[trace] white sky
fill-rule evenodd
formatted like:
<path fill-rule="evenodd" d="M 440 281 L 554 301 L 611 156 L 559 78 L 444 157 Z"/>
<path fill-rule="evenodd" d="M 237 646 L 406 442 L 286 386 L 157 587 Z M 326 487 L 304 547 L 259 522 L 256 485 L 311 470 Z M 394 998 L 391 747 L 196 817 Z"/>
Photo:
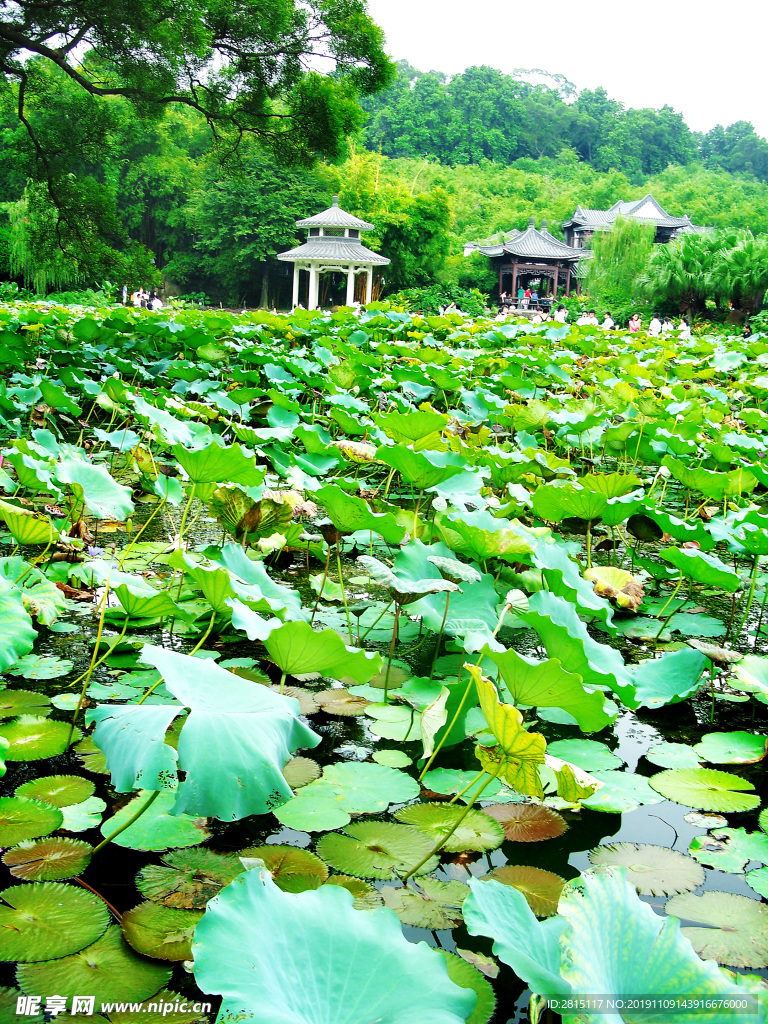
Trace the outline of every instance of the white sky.
<path fill-rule="evenodd" d="M 730 4 L 708 0 L 644 0 L 643 4 L 609 0 L 543 0 L 528 4 L 505 0 L 368 0 L 369 12 L 386 33 L 387 50 L 394 59 L 405 59 L 421 71 L 438 70 L 452 75 L 474 65 L 489 65 L 509 74 L 517 68 L 536 68 L 565 75 L 579 90 L 603 85 L 611 96 L 628 106 L 658 108 L 666 103 L 682 113 L 691 129 L 705 132 L 718 123 L 726 125 L 738 120 L 751 121 L 760 135 L 768 136 L 768 108 L 765 79 L 765 41 L 768 28 L 767 0 L 743 0 Z"/>

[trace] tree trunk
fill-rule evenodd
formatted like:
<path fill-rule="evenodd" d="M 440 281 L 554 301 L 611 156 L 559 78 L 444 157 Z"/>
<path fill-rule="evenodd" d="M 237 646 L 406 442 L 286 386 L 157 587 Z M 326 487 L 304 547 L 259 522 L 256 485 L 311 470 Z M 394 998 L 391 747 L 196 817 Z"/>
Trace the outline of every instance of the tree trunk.
<path fill-rule="evenodd" d="M 269 306 L 269 265 L 267 261 L 263 261 L 262 266 L 261 295 L 259 304 L 260 308 L 267 309 Z"/>

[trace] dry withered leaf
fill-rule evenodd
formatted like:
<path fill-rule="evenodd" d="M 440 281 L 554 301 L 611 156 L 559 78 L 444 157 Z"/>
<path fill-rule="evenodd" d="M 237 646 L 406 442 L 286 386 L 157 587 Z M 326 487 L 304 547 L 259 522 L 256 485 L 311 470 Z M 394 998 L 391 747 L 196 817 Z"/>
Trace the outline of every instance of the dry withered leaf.
<path fill-rule="evenodd" d="M 611 601 L 618 607 L 636 613 L 642 602 L 645 591 L 644 587 L 638 580 L 625 570 L 609 566 L 599 566 L 587 570 L 584 574 L 584 578 L 593 582 L 595 593 Z"/>

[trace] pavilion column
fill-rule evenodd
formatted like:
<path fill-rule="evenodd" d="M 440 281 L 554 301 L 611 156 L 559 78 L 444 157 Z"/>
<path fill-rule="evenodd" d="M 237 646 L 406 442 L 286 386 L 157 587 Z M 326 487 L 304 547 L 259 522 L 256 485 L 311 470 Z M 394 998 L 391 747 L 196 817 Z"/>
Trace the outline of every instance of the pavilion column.
<path fill-rule="evenodd" d="M 347 272 L 346 303 L 347 306 L 352 306 L 354 302 L 355 276 L 355 270 L 351 265 Z"/>
<path fill-rule="evenodd" d="M 298 265 L 294 263 L 293 280 L 292 305 L 292 309 L 294 309 L 298 306 L 299 302 L 300 269 Z"/>
<path fill-rule="evenodd" d="M 553 300 L 557 298 L 558 284 L 558 278 L 559 272 L 557 267 L 555 267 L 554 270 L 552 282 L 552 289 L 551 296 Z"/>
<path fill-rule="evenodd" d="M 513 265 L 512 287 L 512 291 L 513 301 L 516 308 L 517 305 L 517 274 L 518 266 L 516 261 Z"/>
<path fill-rule="evenodd" d="M 318 300 L 318 278 L 319 276 L 317 267 L 315 265 L 311 265 L 309 271 L 309 280 L 308 309 L 311 310 L 317 308 Z"/>
<path fill-rule="evenodd" d="M 503 290 L 503 272 L 502 267 L 500 261 L 499 272 L 499 296 L 500 298 Z"/>
<path fill-rule="evenodd" d="M 373 275 L 373 268 L 372 265 L 367 268 L 366 291 L 365 304 L 369 305 L 372 299 Z"/>
<path fill-rule="evenodd" d="M 566 296 L 570 296 L 570 290 L 571 272 L 570 265 L 567 269 L 566 284 L 566 288 L 565 292 Z"/>

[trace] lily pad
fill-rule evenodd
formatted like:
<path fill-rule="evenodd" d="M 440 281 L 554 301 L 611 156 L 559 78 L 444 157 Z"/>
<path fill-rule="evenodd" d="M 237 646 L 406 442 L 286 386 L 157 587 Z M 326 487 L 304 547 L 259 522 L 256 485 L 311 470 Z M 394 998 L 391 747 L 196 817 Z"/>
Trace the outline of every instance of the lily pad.
<path fill-rule="evenodd" d="M 363 715 L 370 704 L 368 700 L 352 694 L 344 688 L 337 688 L 322 691 L 314 695 L 316 703 L 326 714 L 348 717 Z"/>
<path fill-rule="evenodd" d="M 481 776 L 473 786 L 469 784 L 478 777 L 476 772 L 464 771 L 453 769 L 434 769 L 426 773 L 422 781 L 425 789 L 437 793 L 445 795 L 456 795 L 463 791 L 464 795 L 461 799 L 465 802 L 473 801 L 480 787 L 487 783 L 483 791 L 483 798 L 497 797 L 501 789 L 501 784 L 497 778 L 489 782 L 489 776 L 485 774 Z"/>
<path fill-rule="evenodd" d="M 34 841 L 27 840 L 5 852 L 2 862 L 9 868 L 12 875 L 26 881 L 45 881 L 66 879 L 80 874 L 89 864 L 93 848 L 87 843 L 78 840 L 61 837 L 51 837 Z"/>
<path fill-rule="evenodd" d="M 172 909 L 149 900 L 123 913 L 121 924 L 122 934 L 134 950 L 146 956 L 163 960 L 187 960 L 191 958 L 191 946 L 196 925 L 202 916 L 202 910 Z"/>
<path fill-rule="evenodd" d="M 720 891 L 708 891 L 699 896 L 689 893 L 673 897 L 666 905 L 666 912 L 680 919 L 683 924 L 682 932 L 691 942 L 697 953 L 704 959 L 712 959 L 727 966 L 747 968 L 761 968 L 768 965 L 768 906 L 744 896 Z M 687 922 L 691 922 L 704 927 L 691 927 Z"/>
<path fill-rule="evenodd" d="M 748 884 L 753 890 L 766 899 L 768 899 L 768 866 L 750 871 L 746 875 L 746 880 Z"/>
<path fill-rule="evenodd" d="M 671 742 L 665 741 L 652 746 L 645 754 L 646 759 L 656 766 L 663 768 L 696 768 L 700 766 L 701 762 L 694 748 L 685 743 Z"/>
<path fill-rule="evenodd" d="M 176 799 L 175 791 L 161 791 L 152 804 L 137 820 L 112 840 L 118 845 L 137 850 L 158 851 L 174 848 L 194 846 L 205 841 L 209 836 L 206 819 L 183 814 L 176 815 L 170 814 Z M 153 794 L 147 790 L 141 792 L 101 825 L 101 834 L 106 837 L 126 823 Z"/>
<path fill-rule="evenodd" d="M 483 809 L 483 813 L 493 818 L 501 824 L 506 840 L 521 842 L 537 842 L 560 836 L 567 830 L 568 826 L 565 820 L 557 811 L 538 803 L 519 803 L 489 806 Z"/>
<path fill-rule="evenodd" d="M 237 855 L 218 853 L 208 849 L 191 849 L 172 850 L 162 857 L 162 864 L 147 864 L 136 877 L 136 885 L 142 896 L 169 907 L 185 909 L 201 909 L 226 885 L 245 869 Z"/>
<path fill-rule="evenodd" d="M 591 795 L 581 801 L 583 806 L 596 810 L 617 813 L 629 812 L 641 805 L 661 802 L 661 797 L 651 787 L 645 777 L 624 771 L 594 771 L 593 777 L 604 784 Z"/>
<path fill-rule="evenodd" d="M 32 993 L 52 992 L 69 997 L 83 994 L 94 995 L 97 1003 L 108 1001 L 141 1001 L 154 994 L 167 983 L 171 975 L 171 968 L 138 956 L 126 942 L 117 926 L 111 926 L 93 943 L 79 952 L 42 963 L 21 964 L 17 972 L 17 980 L 23 991 Z"/>
<path fill-rule="evenodd" d="M 394 749 L 384 749 L 375 751 L 372 755 L 372 759 L 379 764 L 394 768 L 403 768 L 412 764 L 412 760 L 405 752 Z"/>
<path fill-rule="evenodd" d="M 26 679 L 43 680 L 58 678 L 68 674 L 73 668 L 73 661 L 52 656 L 29 654 L 21 658 L 7 670 L 12 674 L 21 676 Z"/>
<path fill-rule="evenodd" d="M 61 826 L 63 818 L 61 812 L 53 806 L 38 800 L 18 796 L 0 798 L 0 846 L 10 846 L 23 841 L 47 835 Z"/>
<path fill-rule="evenodd" d="M 606 745 L 595 740 L 581 739 L 558 740 L 547 745 L 547 750 L 549 754 L 570 762 L 589 772 L 600 770 L 615 770 L 621 768 L 624 762 L 619 756 L 610 751 Z"/>
<path fill-rule="evenodd" d="M 373 885 L 358 878 L 341 874 L 333 874 L 327 880 L 325 885 L 338 885 L 353 894 L 353 906 L 358 910 L 370 910 L 381 906 L 383 902 L 380 893 Z"/>
<path fill-rule="evenodd" d="M 549 917 L 556 914 L 559 900 L 566 882 L 564 878 L 552 872 L 532 866 L 524 865 L 507 865 L 492 871 L 488 878 L 517 889 L 525 898 L 530 908 L 537 917 Z"/>
<path fill-rule="evenodd" d="M 299 756 L 291 759 L 283 768 L 283 776 L 290 787 L 294 790 L 302 788 L 317 779 L 322 772 L 317 762 L 310 758 Z"/>
<path fill-rule="evenodd" d="M 743 812 L 756 808 L 760 803 L 759 797 L 749 792 L 755 789 L 753 785 L 740 777 L 713 769 L 698 768 L 694 769 L 672 769 L 654 775 L 649 781 L 651 787 L 663 796 L 678 803 L 702 810 L 725 813 Z"/>
<path fill-rule="evenodd" d="M 681 853 L 657 845 L 626 843 L 611 843 L 594 848 L 589 855 L 590 862 L 595 866 L 606 865 L 625 868 L 627 880 L 636 887 L 640 895 L 668 896 L 696 889 L 704 880 L 704 871 L 695 861 Z"/>
<path fill-rule="evenodd" d="M 67 749 L 70 732 L 70 724 L 37 716 L 23 715 L 11 722 L 0 725 L 0 737 L 8 741 L 9 745 L 5 755 L 8 761 L 24 761 L 45 759 L 62 753 Z M 81 731 L 76 727 L 73 734 L 73 740 L 79 740 L 82 736 Z"/>
<path fill-rule="evenodd" d="M 472 990 L 477 998 L 475 1008 L 467 1019 L 466 1024 L 487 1024 L 495 1012 L 496 1004 L 496 997 L 492 986 L 474 966 L 461 956 L 449 952 L 445 950 L 441 950 L 446 960 L 449 977 L 455 984 Z"/>
<path fill-rule="evenodd" d="M 462 852 L 468 850 L 483 852 L 497 848 L 505 838 L 502 826 L 495 820 L 479 810 L 440 803 L 419 803 L 396 811 L 395 817 L 405 824 L 413 826 L 431 838 L 433 845 L 448 836 L 442 848 L 448 852 Z M 464 820 L 451 832 L 459 818 Z"/>
<path fill-rule="evenodd" d="M 729 872 L 742 872 L 750 860 L 768 865 L 768 835 L 762 832 L 748 832 L 743 828 L 721 828 L 715 830 L 709 835 L 696 837 L 691 841 L 689 849 L 692 857 L 705 866 Z"/>
<path fill-rule="evenodd" d="M 427 876 L 418 883 L 422 891 L 407 887 L 385 887 L 380 891 L 385 905 L 394 911 L 402 922 L 411 926 L 433 930 L 453 929 L 462 923 L 463 918 L 459 908 L 470 891 L 465 884 L 457 881 L 442 882 Z"/>
<path fill-rule="evenodd" d="M 47 716 L 50 712 L 50 699 L 46 696 L 37 692 L 18 689 L 7 689 L 0 692 L 0 719 L 6 719 L 28 714 L 41 717 Z"/>
<path fill-rule="evenodd" d="M 432 850 L 434 843 L 428 836 L 414 828 L 389 822 L 361 822 L 347 827 L 344 833 L 331 833 L 322 837 L 316 848 L 319 857 L 338 871 L 363 878 L 394 879 L 406 873 Z M 419 874 L 429 873 L 437 866 L 438 857 L 431 857 L 419 870 Z"/>
<path fill-rule="evenodd" d="M 109 912 L 103 901 L 85 890 L 59 882 L 37 882 L 24 886 L 17 885 L 0 893 L 5 905 L 0 905 L 0 959 L 26 962 L 47 960 L 58 957 L 65 957 L 91 944 L 103 934 L 109 922 Z M 59 992 L 59 989 L 41 987 L 33 991 Z"/>
<path fill-rule="evenodd" d="M 40 800 L 57 807 L 63 807 L 82 802 L 93 795 L 95 788 L 94 783 L 81 777 L 72 775 L 44 776 L 19 785 L 15 792 L 17 796 Z"/>
<path fill-rule="evenodd" d="M 62 808 L 63 821 L 60 829 L 72 832 L 81 832 L 98 826 L 102 819 L 103 813 L 106 809 L 106 803 L 100 798 L 93 796 L 77 804 L 68 805 Z"/>
<path fill-rule="evenodd" d="M 248 848 L 239 851 L 238 857 L 244 859 L 257 859 L 263 861 L 265 866 L 280 889 L 286 892 L 301 892 L 311 889 L 316 889 L 326 881 L 329 873 L 326 865 L 321 859 L 310 852 L 301 848 L 275 844 Z"/>
<path fill-rule="evenodd" d="M 756 763 L 765 757 L 768 746 L 768 736 L 758 735 L 743 731 L 736 731 L 729 733 L 713 733 L 705 734 L 700 742 L 693 748 L 702 760 L 717 764 L 739 764 Z"/>

